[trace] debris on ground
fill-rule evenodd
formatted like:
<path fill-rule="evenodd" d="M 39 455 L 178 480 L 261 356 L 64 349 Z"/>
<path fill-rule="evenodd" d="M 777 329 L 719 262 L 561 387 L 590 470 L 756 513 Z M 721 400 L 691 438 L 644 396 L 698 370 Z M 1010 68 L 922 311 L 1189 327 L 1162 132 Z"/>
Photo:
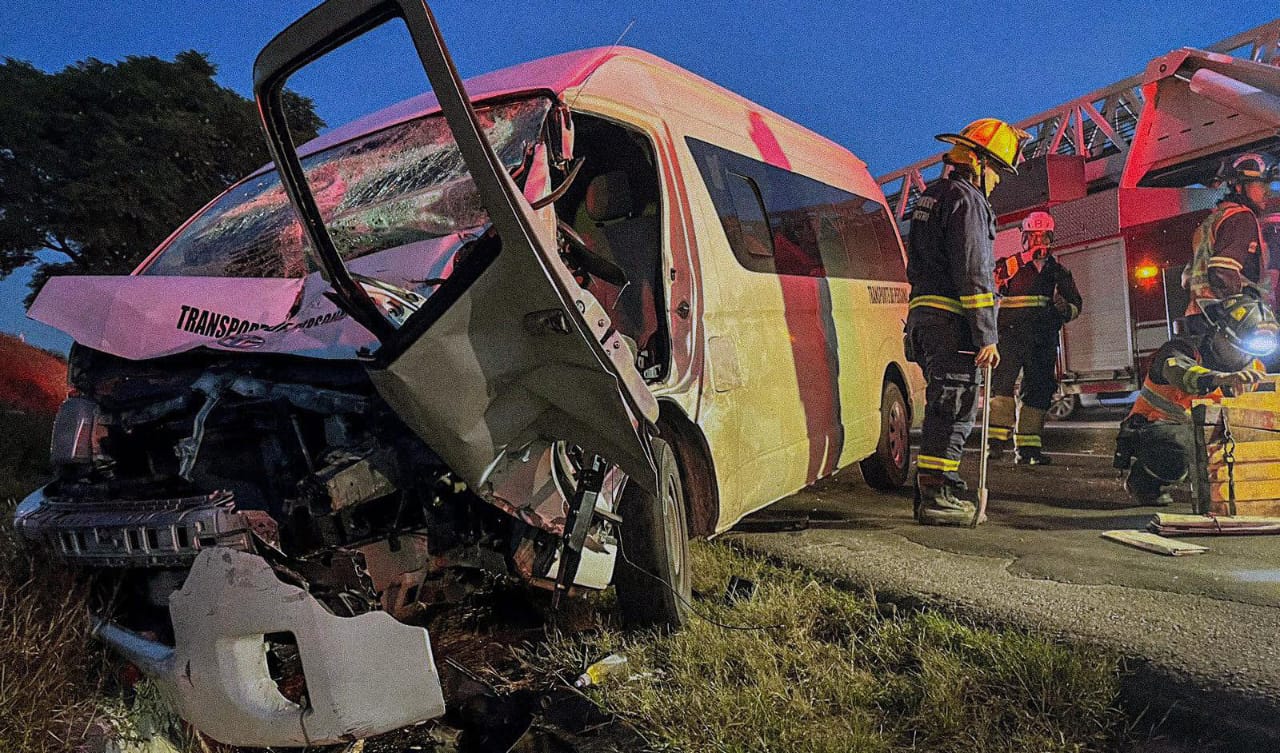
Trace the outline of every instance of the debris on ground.
<path fill-rule="evenodd" d="M 618 678 L 628 673 L 628 661 L 626 656 L 614 653 L 607 656 L 591 664 L 574 682 L 574 688 L 585 688 L 599 685 L 608 678 Z"/>
<path fill-rule="evenodd" d="M 1209 548 L 1199 545 L 1165 538 L 1157 534 L 1146 531 L 1136 530 L 1112 530 L 1101 533 L 1102 537 L 1123 544 L 1155 553 L 1173 556 L 1184 556 L 1205 553 Z"/>
<path fill-rule="evenodd" d="M 1193 515 L 1157 513 L 1147 527 L 1151 532 L 1167 536 L 1241 535 L 1280 534 L 1280 517 Z"/>
<path fill-rule="evenodd" d="M 756 592 L 756 582 L 736 575 L 730 578 L 726 590 L 725 597 L 726 603 L 731 605 L 741 601 L 747 601 L 753 598 Z"/>

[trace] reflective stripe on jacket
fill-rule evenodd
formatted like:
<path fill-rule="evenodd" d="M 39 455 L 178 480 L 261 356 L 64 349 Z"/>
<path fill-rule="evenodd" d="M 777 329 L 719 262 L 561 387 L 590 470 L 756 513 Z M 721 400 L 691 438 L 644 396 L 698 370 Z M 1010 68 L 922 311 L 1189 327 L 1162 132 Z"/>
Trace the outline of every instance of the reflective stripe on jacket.
<path fill-rule="evenodd" d="M 907 274 L 912 287 L 910 308 L 928 307 L 963 316 L 968 324 L 973 345 L 979 347 L 995 343 L 997 339 L 993 274 L 994 215 L 986 198 L 978 188 L 960 175 L 962 170 L 953 169 L 952 174 L 935 182 L 918 197 L 912 215 L 907 247 Z"/>

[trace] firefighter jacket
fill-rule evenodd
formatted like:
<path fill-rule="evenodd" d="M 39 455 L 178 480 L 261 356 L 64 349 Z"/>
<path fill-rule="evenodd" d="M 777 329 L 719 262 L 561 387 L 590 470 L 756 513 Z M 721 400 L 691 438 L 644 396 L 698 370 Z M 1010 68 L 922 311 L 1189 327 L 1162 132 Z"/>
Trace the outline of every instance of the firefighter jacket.
<path fill-rule="evenodd" d="M 1264 292 L 1264 301 L 1270 297 L 1262 278 L 1269 268 L 1268 250 L 1263 237 L 1257 213 L 1241 196 L 1227 196 L 1193 233 L 1193 255 L 1186 271 L 1185 285 L 1191 297 L 1184 315 L 1190 317 L 1201 313 L 1199 301 L 1209 299 L 1220 299 L 1240 293 L 1247 285 L 1254 285 Z"/>
<path fill-rule="evenodd" d="M 1031 327 L 1054 335 L 1062 325 L 1078 316 L 1082 306 L 1082 299 L 1071 273 L 1050 254 L 1044 259 L 1042 267 L 1038 269 L 1035 262 L 1022 263 L 1017 270 L 999 289 L 999 326 Z"/>
<path fill-rule="evenodd" d="M 1193 399 L 1220 399 L 1224 394 L 1221 388 L 1213 386 L 1214 376 L 1235 369 L 1225 368 L 1213 361 L 1209 345 L 1212 335 L 1176 337 L 1162 346 L 1155 354 L 1138 398 L 1129 415 L 1140 415 L 1151 421 L 1187 423 L 1191 420 L 1190 411 Z M 1263 364 L 1255 359 L 1248 367 L 1265 371 Z"/>
<path fill-rule="evenodd" d="M 919 197 L 914 209 L 909 233 L 907 275 L 912 287 L 910 305 L 912 309 L 923 307 L 949 312 L 966 319 L 974 346 L 979 348 L 997 342 L 993 276 L 994 265 L 993 248 L 995 233 L 994 214 L 987 199 L 977 187 L 953 170 L 952 174 L 934 183 Z"/>

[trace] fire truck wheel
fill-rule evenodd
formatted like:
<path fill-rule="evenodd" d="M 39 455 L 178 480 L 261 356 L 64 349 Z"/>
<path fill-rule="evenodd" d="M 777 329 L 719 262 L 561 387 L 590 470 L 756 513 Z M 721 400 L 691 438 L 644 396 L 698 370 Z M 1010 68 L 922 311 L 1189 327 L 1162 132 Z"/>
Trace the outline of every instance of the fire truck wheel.
<path fill-rule="evenodd" d="M 902 486 L 908 477 L 910 459 L 909 438 L 910 423 L 907 405 L 899 385 L 887 380 L 883 387 L 881 403 L 881 428 L 879 441 L 875 453 L 861 462 L 860 467 L 864 479 L 872 488 L 882 491 L 890 491 Z"/>
<path fill-rule="evenodd" d="M 1053 400 L 1047 412 L 1047 416 L 1052 420 L 1061 421 L 1068 420 L 1078 411 L 1080 403 L 1079 395 L 1073 394 L 1065 394 L 1058 392 L 1053 395 Z"/>
<path fill-rule="evenodd" d="M 659 494 L 655 496 L 632 483 L 627 484 L 619 504 L 621 549 L 614 575 L 618 606 L 623 623 L 628 627 L 678 629 L 688 620 L 692 595 L 690 561 L 684 492 L 675 454 L 667 443 L 655 438 L 652 442 Z"/>

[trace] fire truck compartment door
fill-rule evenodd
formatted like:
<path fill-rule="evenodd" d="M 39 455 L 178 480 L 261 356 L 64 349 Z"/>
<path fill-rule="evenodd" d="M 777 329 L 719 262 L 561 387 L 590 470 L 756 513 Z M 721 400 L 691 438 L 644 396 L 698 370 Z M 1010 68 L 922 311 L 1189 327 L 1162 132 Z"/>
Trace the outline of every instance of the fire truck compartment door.
<path fill-rule="evenodd" d="M 1080 374 L 1119 371 L 1133 368 L 1133 351 L 1129 321 L 1128 272 L 1123 240 L 1118 238 L 1098 245 L 1058 254 L 1057 258 L 1073 275 L 1084 300 L 1080 316 L 1064 328 L 1063 365 L 1066 372 Z"/>

